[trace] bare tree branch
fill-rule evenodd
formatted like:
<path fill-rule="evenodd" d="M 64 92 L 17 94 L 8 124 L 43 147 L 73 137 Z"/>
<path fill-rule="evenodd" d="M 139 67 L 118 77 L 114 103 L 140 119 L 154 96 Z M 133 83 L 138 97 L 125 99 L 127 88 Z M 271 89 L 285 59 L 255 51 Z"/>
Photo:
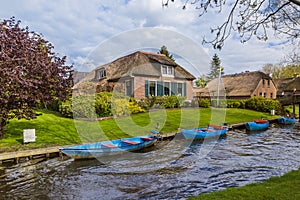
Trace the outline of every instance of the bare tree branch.
<path fill-rule="evenodd" d="M 223 9 L 224 6 L 230 6 L 231 8 L 227 15 L 228 16 L 223 23 L 219 26 L 211 28 L 211 33 L 214 34 L 214 38 L 210 40 L 204 38 L 203 43 L 208 43 L 212 44 L 214 48 L 221 49 L 223 46 L 225 41 L 233 32 L 237 32 L 240 36 L 242 42 L 246 42 L 254 36 L 261 40 L 267 40 L 270 33 L 268 30 L 273 30 L 276 35 L 284 36 L 288 39 L 292 40 L 300 36 L 300 0 L 235 0 L 233 4 L 227 4 L 226 0 L 186 0 L 183 5 L 183 9 L 190 5 L 195 7 L 200 12 L 199 16 L 202 17 L 209 11 L 226 12 Z M 162 0 L 164 6 L 167 6 L 170 2 L 174 2 L 176 0 Z"/>

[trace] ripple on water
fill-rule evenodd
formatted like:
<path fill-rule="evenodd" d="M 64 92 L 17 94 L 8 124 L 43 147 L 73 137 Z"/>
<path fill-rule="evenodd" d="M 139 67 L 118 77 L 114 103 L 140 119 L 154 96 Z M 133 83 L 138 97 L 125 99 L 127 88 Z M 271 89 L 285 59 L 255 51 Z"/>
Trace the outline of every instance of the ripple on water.
<path fill-rule="evenodd" d="M 53 159 L 41 162 L 32 161 L 1 169 L 0 180 L 0 197 L 6 199 L 22 198 L 27 199 L 134 199 L 182 199 L 202 193 L 214 191 L 230 187 L 238 187 L 249 183 L 263 181 L 272 176 L 279 176 L 291 170 L 300 168 L 300 154 L 299 150 L 300 138 L 300 127 L 297 123 L 293 128 L 272 128 L 266 131 L 257 133 L 230 132 L 227 137 L 216 141 L 196 142 L 184 147 L 184 141 L 179 140 L 172 143 L 160 143 L 154 150 L 142 153 L 143 157 L 137 156 L 133 154 L 116 157 L 102 158 L 98 160 L 92 160 L 80 161 Z M 208 154 L 203 157 L 203 152 Z M 213 149 L 207 152 L 209 148 Z"/>

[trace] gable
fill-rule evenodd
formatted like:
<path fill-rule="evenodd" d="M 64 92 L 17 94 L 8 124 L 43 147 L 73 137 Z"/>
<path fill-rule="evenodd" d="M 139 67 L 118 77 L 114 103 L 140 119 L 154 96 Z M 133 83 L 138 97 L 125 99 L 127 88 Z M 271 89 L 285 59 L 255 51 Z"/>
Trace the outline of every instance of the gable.
<path fill-rule="evenodd" d="M 262 79 L 268 80 L 272 79 L 267 75 L 261 72 L 245 72 L 247 73 L 242 73 L 222 76 L 222 83 L 225 88 L 227 97 L 228 96 L 251 96 L 251 94 L 255 91 L 259 84 Z M 219 81 L 219 77 L 210 82 L 208 86 L 210 91 L 217 91 Z"/>

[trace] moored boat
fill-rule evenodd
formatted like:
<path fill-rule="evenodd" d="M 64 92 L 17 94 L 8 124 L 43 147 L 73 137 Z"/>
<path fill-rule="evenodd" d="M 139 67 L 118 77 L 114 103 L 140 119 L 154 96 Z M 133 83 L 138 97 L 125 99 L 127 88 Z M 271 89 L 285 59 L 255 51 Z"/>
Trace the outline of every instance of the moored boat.
<path fill-rule="evenodd" d="M 228 128 L 226 127 L 213 125 L 208 125 L 207 127 L 188 129 L 182 129 L 181 132 L 185 138 L 189 140 L 192 139 L 201 139 L 208 138 L 219 137 L 223 135 L 225 135 L 228 130 Z"/>
<path fill-rule="evenodd" d="M 106 154 L 111 154 L 120 153 L 128 151 L 137 151 L 150 146 L 154 145 L 158 138 L 157 136 L 157 132 L 152 131 L 153 135 L 142 136 L 136 137 L 119 139 L 115 140 L 99 142 L 79 145 L 65 147 L 60 149 L 60 151 L 66 155 L 75 159 L 87 159 L 100 157 Z"/>
<path fill-rule="evenodd" d="M 260 131 L 268 129 L 269 125 L 270 124 L 268 120 L 263 120 L 263 119 L 261 120 L 255 120 L 251 122 L 247 122 L 245 125 L 247 130 L 250 131 Z"/>
<path fill-rule="evenodd" d="M 278 120 L 278 123 L 283 124 L 294 124 L 296 122 L 296 118 L 294 117 L 280 117 L 276 120 Z"/>

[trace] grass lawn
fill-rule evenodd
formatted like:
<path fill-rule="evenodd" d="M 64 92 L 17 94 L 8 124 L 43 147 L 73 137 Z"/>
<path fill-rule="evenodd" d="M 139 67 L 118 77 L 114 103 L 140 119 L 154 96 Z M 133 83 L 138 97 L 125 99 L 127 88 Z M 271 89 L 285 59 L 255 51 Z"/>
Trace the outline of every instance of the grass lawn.
<path fill-rule="evenodd" d="M 63 117 L 58 113 L 44 110 L 40 112 L 43 114 L 32 120 L 21 120 L 13 119 L 5 128 L 5 135 L 0 141 L 0 152 L 7 151 L 12 151 L 53 146 L 59 145 L 59 146 L 82 143 L 98 141 L 128 137 L 140 135 L 146 135 L 158 125 L 161 133 L 175 132 L 180 128 L 190 128 L 207 125 L 208 123 L 219 124 L 226 122 L 230 124 L 251 121 L 254 119 L 267 118 L 275 118 L 267 113 L 263 113 L 249 110 L 239 109 L 212 109 L 208 108 L 194 109 L 188 109 L 159 110 L 146 113 L 136 114 L 131 116 L 114 119 L 110 119 L 98 121 L 93 121 L 75 120 Z M 36 134 L 37 138 L 35 143 L 23 144 L 23 129 L 32 129 L 36 129 Z"/>
<path fill-rule="evenodd" d="M 266 200 L 270 199 L 275 200 L 281 200 L 285 199 L 292 200 L 296 200 L 300 199 L 300 170 L 296 170 L 288 173 L 280 177 L 271 177 L 268 181 L 261 183 L 256 183 L 237 188 L 229 188 L 222 191 L 209 193 L 200 195 L 200 196 L 189 198 L 189 200 L 212 200 L 210 199 L 219 200 L 238 200 L 242 199 L 249 200 Z"/>
<path fill-rule="evenodd" d="M 286 111 L 287 109 L 292 115 L 293 111 L 293 106 L 285 106 Z M 295 107 L 295 112 L 296 116 L 299 116 L 299 107 L 297 104 Z"/>

